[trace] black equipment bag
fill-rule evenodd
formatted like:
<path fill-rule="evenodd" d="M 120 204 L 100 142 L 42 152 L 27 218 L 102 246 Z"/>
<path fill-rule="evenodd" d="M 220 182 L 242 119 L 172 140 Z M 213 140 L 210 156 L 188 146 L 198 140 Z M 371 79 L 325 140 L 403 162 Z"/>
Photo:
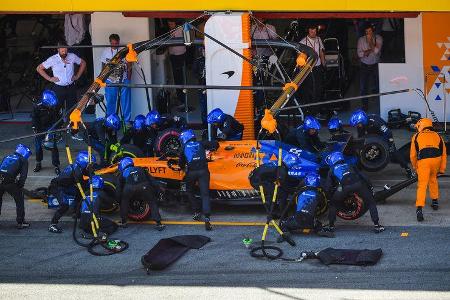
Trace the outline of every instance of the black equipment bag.
<path fill-rule="evenodd" d="M 382 250 L 381 248 L 373 250 L 363 249 L 365 250 L 343 249 L 327 248 L 315 254 L 315 258 L 321 259 L 319 260 L 326 265 L 334 264 L 353 265 L 364 266 L 375 265 L 380 259 L 382 255 Z"/>
<path fill-rule="evenodd" d="M 190 249 L 199 249 L 212 240 L 208 237 L 199 235 L 184 235 L 163 239 L 161 240 L 140 259 L 147 272 L 150 270 L 163 270 L 182 256 Z"/>

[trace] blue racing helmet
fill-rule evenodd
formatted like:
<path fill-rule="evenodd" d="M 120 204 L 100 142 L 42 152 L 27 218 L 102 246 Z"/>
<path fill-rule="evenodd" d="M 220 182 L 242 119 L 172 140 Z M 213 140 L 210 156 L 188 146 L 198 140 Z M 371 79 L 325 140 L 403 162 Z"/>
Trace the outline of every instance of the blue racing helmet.
<path fill-rule="evenodd" d="M 76 157 L 75 162 L 77 165 L 84 169 L 88 166 L 89 162 L 89 156 L 88 151 L 80 151 Z M 91 162 L 94 163 L 96 162 L 96 158 L 94 154 L 91 154 Z"/>
<path fill-rule="evenodd" d="M 315 173 L 308 173 L 305 177 L 304 181 L 306 186 L 319 187 L 320 185 L 320 178 L 319 174 Z"/>
<path fill-rule="evenodd" d="M 337 117 L 333 117 L 329 120 L 328 124 L 328 128 L 330 132 L 338 131 L 342 128 L 342 124 L 341 120 Z"/>
<path fill-rule="evenodd" d="M 114 130 L 115 131 L 119 130 L 121 125 L 120 119 L 118 115 L 114 113 L 105 118 L 105 123 L 106 127 L 107 127 Z"/>
<path fill-rule="evenodd" d="M 16 147 L 15 152 L 16 153 L 20 155 L 24 158 L 27 159 L 31 156 L 32 152 L 31 151 L 26 145 L 22 144 L 18 144 Z"/>
<path fill-rule="evenodd" d="M 144 129 L 145 124 L 146 120 L 146 118 L 142 115 L 140 114 L 135 117 L 133 124 L 133 128 L 136 130 L 140 130 Z"/>
<path fill-rule="evenodd" d="M 42 97 L 41 101 L 42 105 L 43 105 L 50 108 L 56 107 L 58 104 L 58 100 L 56 95 L 54 91 L 48 90 L 44 90 L 42 94 Z"/>
<path fill-rule="evenodd" d="M 121 159 L 118 165 L 118 168 L 120 172 L 122 172 L 127 168 L 133 166 L 134 166 L 134 162 L 133 162 L 132 158 L 128 157 L 124 157 L 126 158 Z"/>
<path fill-rule="evenodd" d="M 90 181 L 94 189 L 102 189 L 104 186 L 104 182 L 103 178 L 97 175 L 93 175 Z"/>
<path fill-rule="evenodd" d="M 207 119 L 208 124 L 219 123 L 223 123 L 225 115 L 225 113 L 219 108 L 215 108 L 217 109 L 214 109 L 208 114 Z"/>
<path fill-rule="evenodd" d="M 185 130 L 180 134 L 179 138 L 181 142 L 183 145 L 185 144 L 192 139 L 196 137 L 195 136 L 194 132 L 190 129 L 186 130 Z"/>
<path fill-rule="evenodd" d="M 154 124 L 159 124 L 161 118 L 159 112 L 155 110 L 152 110 L 146 115 L 145 120 L 145 124 L 146 126 L 150 126 Z"/>
<path fill-rule="evenodd" d="M 330 167 L 341 161 L 344 161 L 344 157 L 342 153 L 335 151 L 337 152 L 333 152 L 327 156 L 325 162 L 326 160 L 327 165 L 331 166 Z"/>
<path fill-rule="evenodd" d="M 307 116 L 304 118 L 303 129 L 304 131 L 308 131 L 310 129 L 320 130 L 321 126 L 318 120 L 315 118 L 311 116 Z"/>
<path fill-rule="evenodd" d="M 353 112 L 350 118 L 350 124 L 352 127 L 356 127 L 359 124 L 367 125 L 368 123 L 368 115 L 362 110 L 360 109 Z"/>

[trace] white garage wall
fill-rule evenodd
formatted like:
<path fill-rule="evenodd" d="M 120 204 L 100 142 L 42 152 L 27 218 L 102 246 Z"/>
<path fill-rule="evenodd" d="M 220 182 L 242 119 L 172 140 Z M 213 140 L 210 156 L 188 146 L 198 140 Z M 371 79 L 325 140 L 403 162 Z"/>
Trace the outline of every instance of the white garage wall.
<path fill-rule="evenodd" d="M 422 19 L 420 14 L 417 18 L 406 18 L 404 21 L 405 33 L 405 63 L 379 63 L 380 92 L 385 92 L 410 88 L 415 88 L 424 89 L 423 55 L 422 24 Z M 380 97 L 380 110 L 381 116 L 387 120 L 387 114 L 389 110 L 400 108 L 404 114 L 410 110 L 420 112 L 424 117 L 426 114 L 426 107 L 424 102 L 415 92 L 410 93 L 405 93 Z M 401 78 L 395 83 L 390 81 L 396 78 Z"/>
<path fill-rule="evenodd" d="M 135 42 L 147 40 L 153 36 L 153 30 L 150 30 L 149 18 L 137 18 L 125 17 L 120 13 L 114 13 L 96 12 L 91 15 L 92 39 L 92 44 L 109 44 L 108 36 L 112 33 L 118 33 L 121 39 L 121 44 L 135 43 Z M 132 117 L 138 114 L 146 114 L 148 111 L 147 106 L 145 89 L 132 89 L 131 99 L 132 103 Z M 138 55 L 139 63 L 144 71 L 147 83 L 151 83 L 151 68 L 150 51 L 145 51 Z M 95 75 L 99 74 L 101 70 L 100 56 L 104 48 L 94 48 L 93 52 L 94 70 Z M 144 83 L 142 79 L 139 75 L 140 69 L 136 66 L 133 68 L 132 83 Z M 100 108 L 95 110 L 100 117 L 103 113 Z M 149 89 L 150 99 L 152 102 L 152 93 Z M 99 92 L 104 93 L 103 89 Z"/>

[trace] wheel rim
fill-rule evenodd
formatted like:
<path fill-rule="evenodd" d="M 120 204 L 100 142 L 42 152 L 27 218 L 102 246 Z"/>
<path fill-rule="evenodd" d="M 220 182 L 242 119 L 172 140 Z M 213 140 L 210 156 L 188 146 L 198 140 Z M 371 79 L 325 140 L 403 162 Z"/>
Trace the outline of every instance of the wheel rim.
<path fill-rule="evenodd" d="M 361 197 L 355 193 L 349 197 L 344 200 L 342 204 L 337 213 L 338 216 L 343 219 L 348 220 L 353 220 L 357 218 L 360 214 L 362 210 L 364 205 L 363 201 Z"/>
<path fill-rule="evenodd" d="M 130 211 L 128 215 L 131 219 L 138 220 L 142 220 L 146 218 L 146 217 L 150 212 L 150 206 L 148 202 L 140 199 L 135 199 L 137 200 L 132 200 L 129 205 L 130 205 Z"/>

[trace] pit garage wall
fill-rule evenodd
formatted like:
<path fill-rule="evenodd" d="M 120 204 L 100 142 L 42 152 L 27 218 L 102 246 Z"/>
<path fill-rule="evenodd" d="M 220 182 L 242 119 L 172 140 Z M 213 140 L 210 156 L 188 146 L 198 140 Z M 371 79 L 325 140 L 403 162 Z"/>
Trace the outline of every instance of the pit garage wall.
<path fill-rule="evenodd" d="M 421 88 L 427 96 L 431 109 L 434 110 L 439 121 L 444 121 L 445 99 L 448 105 L 450 87 L 449 83 L 450 55 L 450 13 L 421 13 L 417 18 L 405 18 L 405 63 L 393 63 L 379 64 L 380 88 L 381 92 L 411 88 Z M 399 108 L 406 114 L 409 110 L 420 112 L 424 116 L 429 116 L 425 103 L 415 92 L 380 97 L 380 110 L 382 117 L 387 118 L 388 110 Z M 446 115 L 447 122 L 450 118 L 450 109 L 446 108 Z"/>
<path fill-rule="evenodd" d="M 120 13 L 116 13 L 96 12 L 91 15 L 92 39 L 92 44 L 109 44 L 108 36 L 112 33 L 118 33 L 121 39 L 121 44 L 125 44 L 132 43 L 149 39 L 153 34 L 150 29 L 154 27 L 150 22 L 148 18 L 139 18 L 125 17 Z M 138 114 L 145 114 L 148 112 L 145 89 L 132 89 L 131 95 L 132 117 Z M 151 72 L 151 67 L 150 52 L 146 51 L 139 54 L 138 59 L 139 63 L 144 71 L 147 83 L 152 83 Z M 104 48 L 93 48 L 94 76 L 97 76 L 101 70 L 101 64 L 100 60 L 101 54 Z M 144 83 L 141 77 L 139 66 L 133 66 L 132 83 Z M 98 106 L 96 112 L 97 116 L 104 116 L 103 112 Z M 150 101 L 152 101 L 152 91 L 149 89 Z M 104 94 L 103 87 L 99 92 Z"/>

